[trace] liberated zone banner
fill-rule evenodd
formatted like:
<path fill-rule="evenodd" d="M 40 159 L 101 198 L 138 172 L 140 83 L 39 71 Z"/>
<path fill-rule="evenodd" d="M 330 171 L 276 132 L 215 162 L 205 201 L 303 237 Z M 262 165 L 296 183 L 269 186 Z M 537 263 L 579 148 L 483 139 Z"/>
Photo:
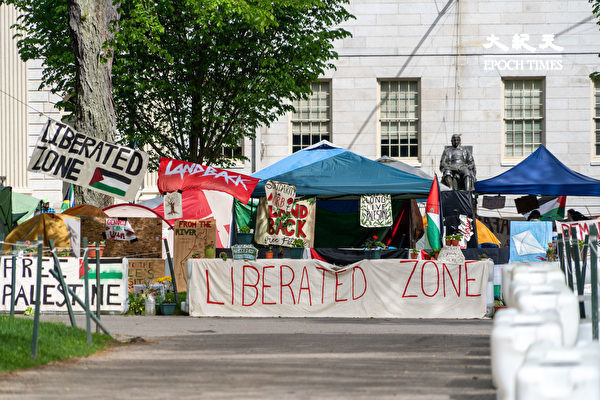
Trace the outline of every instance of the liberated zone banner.
<path fill-rule="evenodd" d="M 255 261 L 208 259 L 193 259 L 188 261 L 191 272 L 188 282 L 188 298 L 191 316 L 300 317 L 388 317 L 411 318 L 480 318 L 486 315 L 486 294 L 489 271 L 492 265 L 491 261 L 468 261 L 464 264 L 448 264 L 435 261 L 407 260 L 364 260 L 336 271 L 333 265 L 317 260 L 259 260 Z"/>
<path fill-rule="evenodd" d="M 146 172 L 148 161 L 148 155 L 144 152 L 108 142 L 76 132 L 67 125 L 49 119 L 39 138 L 28 165 L 27 170 L 31 172 L 41 173 L 116 197 L 132 202 L 143 181 Z"/>
<path fill-rule="evenodd" d="M 100 297 L 101 311 L 110 312 L 124 313 L 128 310 L 127 297 L 127 270 L 121 259 L 101 259 L 100 270 L 100 296 L 96 287 L 96 263 L 90 263 L 88 267 L 90 305 L 95 309 L 97 298 Z M 16 259 L 16 285 L 15 296 L 16 302 L 15 311 L 22 312 L 29 306 L 34 307 L 35 303 L 37 263 L 37 257 L 25 257 Z M 42 258 L 41 312 L 68 312 L 60 283 L 48 271 L 54 268 L 54 260 L 50 258 Z M 70 257 L 68 258 L 59 258 L 61 267 L 66 284 L 73 289 L 78 297 L 84 302 L 84 275 L 83 259 Z M 1 257 L 0 285 L 2 297 L 0 304 L 0 312 L 10 312 L 12 264 L 12 257 Z M 70 297 L 74 312 L 83 312 L 83 308 Z"/>
<path fill-rule="evenodd" d="M 159 167 L 157 185 L 160 192 L 163 193 L 173 192 L 178 190 L 201 189 L 220 191 L 227 193 L 246 204 L 247 204 L 254 189 L 260 180 L 250 176 L 229 171 L 210 166 L 206 166 L 199 164 L 162 157 Z"/>

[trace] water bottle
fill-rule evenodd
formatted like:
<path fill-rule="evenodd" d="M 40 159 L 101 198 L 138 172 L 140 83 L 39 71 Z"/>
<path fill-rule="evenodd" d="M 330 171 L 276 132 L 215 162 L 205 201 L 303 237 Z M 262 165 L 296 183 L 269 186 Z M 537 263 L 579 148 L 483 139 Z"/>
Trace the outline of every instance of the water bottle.
<path fill-rule="evenodd" d="M 156 304 L 154 296 L 152 294 L 148 294 L 148 295 L 145 302 L 145 315 L 148 316 L 152 316 L 156 314 L 155 308 L 155 304 Z"/>

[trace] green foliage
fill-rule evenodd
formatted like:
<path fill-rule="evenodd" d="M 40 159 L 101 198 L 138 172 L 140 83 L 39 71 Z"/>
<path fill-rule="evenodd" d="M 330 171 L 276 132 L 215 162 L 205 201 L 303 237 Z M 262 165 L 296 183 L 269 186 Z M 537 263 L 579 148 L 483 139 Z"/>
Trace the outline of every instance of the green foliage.
<path fill-rule="evenodd" d="M 158 294 L 156 297 L 156 305 L 159 305 L 165 303 L 175 303 L 175 293 L 173 292 L 165 292 L 163 296 L 163 294 Z"/>
<path fill-rule="evenodd" d="M 244 226 L 240 226 L 239 228 L 239 232 L 242 233 L 249 233 L 251 232 L 251 228 L 249 226 L 245 225 Z"/>
<path fill-rule="evenodd" d="M 161 156 L 226 167 L 245 157 L 234 152 L 245 137 L 253 138 L 257 127 L 269 124 L 293 108 L 288 101 L 307 97 L 312 83 L 328 69 L 335 68 L 331 61 L 337 57 L 332 42 L 350 36 L 339 24 L 354 17 L 343 8 L 350 0 L 160 0 L 149 2 L 142 0 L 122 0 L 119 7 L 120 20 L 114 26 L 115 40 L 105 44 L 106 53 L 98 56 L 99 62 L 112 57 L 112 75 L 118 128 L 123 143 L 147 148 L 151 156 L 151 167 L 156 168 Z M 74 93 L 75 61 L 69 38 L 67 0 L 5 0 L 23 12 L 18 24 L 19 50 L 23 60 L 45 58 L 43 82 L 55 93 L 68 100 L 58 104 L 71 112 Z"/>
<path fill-rule="evenodd" d="M 8 316 L 0 316 L 0 367 L 0 371 L 8 371 L 33 367 L 69 358 L 89 355 L 107 347 L 113 342 L 109 336 L 92 333 L 92 346 L 87 345 L 85 330 L 71 327 L 61 323 L 52 323 L 40 322 L 37 357 L 32 361 L 30 356 L 33 325 L 33 320 L 29 318 L 16 318 Z"/>
<path fill-rule="evenodd" d="M 292 247 L 302 248 L 305 247 L 305 244 L 303 240 L 298 238 L 294 240 Z"/>
<path fill-rule="evenodd" d="M 145 301 L 146 295 L 140 294 L 130 293 L 128 297 L 128 302 L 129 306 L 128 311 L 133 314 L 140 315 L 144 313 L 145 309 Z"/>

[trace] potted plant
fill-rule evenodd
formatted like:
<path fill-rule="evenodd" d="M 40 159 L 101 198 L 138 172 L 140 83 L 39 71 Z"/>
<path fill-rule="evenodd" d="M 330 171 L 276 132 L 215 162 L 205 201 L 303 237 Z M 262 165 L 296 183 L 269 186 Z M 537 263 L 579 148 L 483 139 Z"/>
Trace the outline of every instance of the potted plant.
<path fill-rule="evenodd" d="M 462 235 L 458 234 L 454 235 L 453 236 L 452 241 L 452 245 L 455 246 L 459 246 L 460 242 L 462 238 Z"/>
<path fill-rule="evenodd" d="M 416 259 L 418 258 L 419 250 L 415 248 L 414 248 L 410 250 L 410 258 L 412 259 Z"/>
<path fill-rule="evenodd" d="M 96 243 L 90 243 L 88 246 L 88 260 L 91 259 L 95 259 L 96 257 Z M 102 257 L 105 246 L 105 241 L 101 241 L 97 244 L 99 244 L 99 257 Z"/>
<path fill-rule="evenodd" d="M 368 258 L 377 259 L 381 259 L 381 249 L 386 249 L 387 245 L 380 241 L 376 235 L 374 235 L 367 239 L 364 244 L 365 249 L 367 253 Z"/>
<path fill-rule="evenodd" d="M 446 246 L 451 246 L 452 244 L 453 235 L 447 235 L 444 237 Z"/>
<path fill-rule="evenodd" d="M 298 238 L 296 239 L 295 239 L 290 250 L 290 257 L 293 259 L 299 259 L 303 258 L 304 249 L 305 245 L 303 240 Z"/>
<path fill-rule="evenodd" d="M 226 253 L 222 251 L 222 252 L 219 253 L 219 257 L 224 261 L 227 261 L 228 258 L 227 253 Z"/>
<path fill-rule="evenodd" d="M 207 244 L 206 243 L 204 251 L 205 257 L 206 258 L 215 258 L 216 254 L 216 250 L 215 247 L 214 242 L 211 242 Z"/>
<path fill-rule="evenodd" d="M 272 246 L 268 246 L 268 247 L 265 254 L 265 258 L 270 259 L 272 259 L 274 255 L 273 251 Z"/>
<path fill-rule="evenodd" d="M 129 312 L 138 315 L 142 315 L 144 311 L 145 307 L 145 298 L 143 294 L 130 293 L 128 297 L 128 308 Z"/>
<path fill-rule="evenodd" d="M 284 256 L 284 251 L 283 247 L 279 246 L 278 254 L 278 258 L 283 258 Z"/>
<path fill-rule="evenodd" d="M 157 295 L 156 300 L 156 310 L 158 315 L 173 315 L 176 307 L 175 294 L 172 292 L 165 291 L 166 293 Z"/>
<path fill-rule="evenodd" d="M 192 253 L 190 257 L 196 259 L 203 258 L 203 254 L 202 254 L 198 252 L 194 252 L 196 253 Z"/>
<path fill-rule="evenodd" d="M 438 256 L 441 250 L 441 249 L 437 248 L 439 249 L 432 249 L 429 253 L 430 258 L 433 259 L 437 259 Z"/>
<path fill-rule="evenodd" d="M 245 225 L 239 227 L 237 235 L 237 242 L 240 244 L 252 244 L 253 235 L 252 230 L 249 226 Z"/>
<path fill-rule="evenodd" d="M 66 248 L 61 248 L 60 251 L 57 247 L 57 251 L 56 253 L 58 257 L 68 257 L 71 255 L 71 251 L 70 247 L 64 247 Z"/>

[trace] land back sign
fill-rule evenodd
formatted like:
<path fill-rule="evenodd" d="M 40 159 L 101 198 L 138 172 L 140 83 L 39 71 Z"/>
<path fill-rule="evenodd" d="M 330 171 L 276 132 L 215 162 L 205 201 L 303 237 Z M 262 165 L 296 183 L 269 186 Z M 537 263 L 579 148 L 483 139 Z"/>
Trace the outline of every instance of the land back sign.
<path fill-rule="evenodd" d="M 145 176 L 148 163 L 148 155 L 144 152 L 115 144 L 77 132 L 65 124 L 49 119 L 39 138 L 28 165 L 27 171 L 46 174 L 55 178 L 107 194 L 130 202 L 135 200 L 135 196 L 141 185 Z"/>

